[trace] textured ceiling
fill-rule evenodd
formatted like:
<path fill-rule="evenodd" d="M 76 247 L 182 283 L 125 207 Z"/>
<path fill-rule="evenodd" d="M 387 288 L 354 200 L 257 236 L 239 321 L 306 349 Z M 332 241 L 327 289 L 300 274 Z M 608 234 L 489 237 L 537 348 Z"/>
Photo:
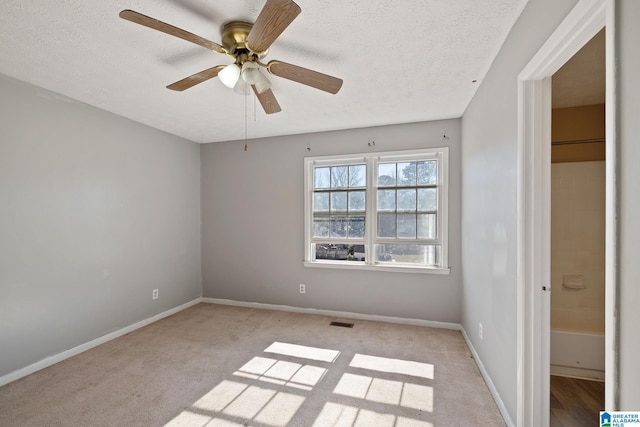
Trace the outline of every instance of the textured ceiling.
<path fill-rule="evenodd" d="M 254 96 L 244 97 L 227 88 L 216 78 L 182 92 L 167 91 L 166 85 L 214 65 L 231 63 L 229 58 L 185 41 L 121 19 L 117 16 L 122 9 L 131 9 L 220 43 L 220 27 L 227 21 L 240 19 L 254 22 L 265 0 L 124 0 L 102 1 L 70 0 L 3 0 L 0 4 L 0 73 L 13 77 L 176 135 L 201 143 L 243 139 L 245 135 L 245 103 L 248 118 L 247 135 L 251 138 L 461 117 L 527 0 L 343 0 L 296 0 L 303 11 L 275 42 L 265 60 L 278 59 L 342 78 L 345 84 L 336 96 L 271 75 L 272 89 L 282 108 L 280 113 L 266 116 Z"/>

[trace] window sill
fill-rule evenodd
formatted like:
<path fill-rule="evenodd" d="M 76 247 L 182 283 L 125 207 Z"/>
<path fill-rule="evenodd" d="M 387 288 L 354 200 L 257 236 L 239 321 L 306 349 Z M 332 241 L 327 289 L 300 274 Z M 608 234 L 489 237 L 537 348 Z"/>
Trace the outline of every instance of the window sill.
<path fill-rule="evenodd" d="M 384 264 L 370 265 L 359 262 L 343 263 L 320 261 L 304 261 L 304 267 L 321 268 L 326 268 L 350 270 L 359 270 L 378 271 L 402 273 L 433 274 L 440 275 L 450 275 L 450 268 L 436 267 L 422 267 L 406 265 L 392 265 Z"/>

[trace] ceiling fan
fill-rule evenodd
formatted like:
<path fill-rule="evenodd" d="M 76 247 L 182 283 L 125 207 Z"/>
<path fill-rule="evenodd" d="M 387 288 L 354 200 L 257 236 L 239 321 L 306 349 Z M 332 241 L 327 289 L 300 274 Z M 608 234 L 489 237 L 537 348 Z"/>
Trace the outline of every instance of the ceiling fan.
<path fill-rule="evenodd" d="M 218 65 L 202 71 L 168 85 L 168 89 L 182 91 L 217 76 L 227 86 L 244 95 L 248 95 L 251 87 L 267 114 L 278 113 L 281 109 L 272 91 L 270 82 L 261 72 L 261 68 L 266 69 L 269 74 L 287 79 L 333 94 L 339 91 L 343 83 L 341 79 L 298 66 L 277 60 L 272 60 L 265 64 L 262 60 L 268 53 L 268 49 L 277 38 L 301 12 L 300 7 L 291 0 L 267 0 L 255 22 L 233 21 L 227 22 L 222 29 L 222 45 L 216 43 L 186 31 L 132 10 L 124 10 L 118 15 L 124 19 L 165 33 L 185 40 L 233 58 L 234 62 L 228 65 Z"/>

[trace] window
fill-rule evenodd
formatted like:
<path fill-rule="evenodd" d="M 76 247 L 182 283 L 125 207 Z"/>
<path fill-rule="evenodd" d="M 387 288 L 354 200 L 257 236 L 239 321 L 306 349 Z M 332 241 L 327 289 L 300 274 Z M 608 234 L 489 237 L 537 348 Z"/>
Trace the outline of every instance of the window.
<path fill-rule="evenodd" d="M 387 153 L 371 153 L 355 155 L 305 158 L 305 265 L 312 266 L 394 270 L 403 269 L 425 272 L 448 272 L 447 251 L 447 208 L 448 148 L 439 148 Z"/>

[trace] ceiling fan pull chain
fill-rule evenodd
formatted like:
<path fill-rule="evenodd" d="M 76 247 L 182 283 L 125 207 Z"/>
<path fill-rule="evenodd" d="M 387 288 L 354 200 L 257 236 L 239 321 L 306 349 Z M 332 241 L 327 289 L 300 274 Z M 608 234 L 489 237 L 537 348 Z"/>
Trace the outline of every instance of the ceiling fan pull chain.
<path fill-rule="evenodd" d="M 244 96 L 244 102 L 245 106 L 244 111 L 244 125 L 245 125 L 244 129 L 245 133 L 244 137 L 245 141 L 244 150 L 246 152 L 248 151 L 247 136 L 247 108 L 248 110 L 247 103 L 247 96 Z"/>

